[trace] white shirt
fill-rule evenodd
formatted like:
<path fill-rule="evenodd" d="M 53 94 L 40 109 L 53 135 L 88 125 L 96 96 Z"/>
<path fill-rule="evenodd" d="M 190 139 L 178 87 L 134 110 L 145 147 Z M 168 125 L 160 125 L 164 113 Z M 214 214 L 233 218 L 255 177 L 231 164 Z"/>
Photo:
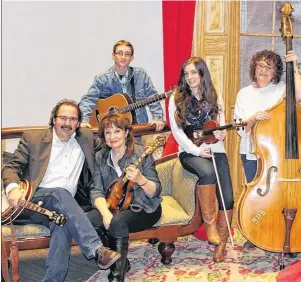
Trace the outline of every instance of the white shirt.
<path fill-rule="evenodd" d="M 273 106 L 282 98 L 285 93 L 285 85 L 281 80 L 277 85 L 272 83 L 262 88 L 257 88 L 252 84 L 248 86 L 241 89 L 237 94 L 234 114 L 234 118 L 238 121 L 239 119 L 246 120 L 252 116 L 258 111 L 265 111 Z M 250 135 L 250 131 L 247 133 L 241 129 L 237 132 L 241 136 L 240 151 L 241 154 L 246 154 L 246 158 L 249 160 L 256 160 L 256 156 L 252 152 L 252 147 Z"/>
<path fill-rule="evenodd" d="M 82 170 L 84 162 L 85 157 L 83 152 L 80 146 L 75 138 L 75 132 L 67 142 L 60 141 L 53 129 L 53 138 L 51 152 L 49 162 L 45 173 L 39 186 L 39 187 L 44 188 L 62 188 L 68 190 L 72 195 L 74 197 L 76 193 L 77 189 L 78 180 Z M 16 183 L 10 183 L 6 188 L 6 194 L 8 195 L 9 191 L 18 186 Z"/>
<path fill-rule="evenodd" d="M 196 156 L 199 156 L 200 151 L 200 147 L 207 148 L 205 147 L 209 147 L 211 148 L 213 152 L 221 153 L 225 153 L 224 145 L 222 141 L 216 142 L 218 143 L 207 145 L 209 144 L 202 143 L 199 147 L 192 142 L 187 136 L 183 130 L 183 129 L 179 128 L 175 120 L 175 119 L 174 115 L 176 111 L 176 107 L 174 99 L 174 95 L 172 95 L 169 100 L 169 115 L 171 130 L 173 135 L 175 139 L 179 145 L 179 153 L 183 152 L 184 151 L 188 153 L 192 154 Z M 224 114 L 222 114 L 221 113 L 219 123 L 220 121 L 220 125 L 224 125 L 225 121 Z M 219 97 L 219 105 L 223 108 L 221 97 Z"/>

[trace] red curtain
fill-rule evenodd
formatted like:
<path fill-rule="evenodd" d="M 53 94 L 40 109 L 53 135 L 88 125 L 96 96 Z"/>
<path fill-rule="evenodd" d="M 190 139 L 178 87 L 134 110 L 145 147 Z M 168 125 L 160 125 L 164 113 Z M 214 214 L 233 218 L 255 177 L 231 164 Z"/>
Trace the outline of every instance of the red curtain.
<path fill-rule="evenodd" d="M 177 85 L 182 64 L 191 56 L 195 9 L 195 1 L 162 1 L 163 27 L 163 42 L 164 64 L 164 82 L 166 91 L 176 85 Z M 172 135 L 171 134 L 166 143 L 163 150 L 163 156 L 166 155 L 177 152 L 177 144 Z M 168 99 L 165 100 L 166 118 L 167 122 L 169 125 L 168 106 Z"/>

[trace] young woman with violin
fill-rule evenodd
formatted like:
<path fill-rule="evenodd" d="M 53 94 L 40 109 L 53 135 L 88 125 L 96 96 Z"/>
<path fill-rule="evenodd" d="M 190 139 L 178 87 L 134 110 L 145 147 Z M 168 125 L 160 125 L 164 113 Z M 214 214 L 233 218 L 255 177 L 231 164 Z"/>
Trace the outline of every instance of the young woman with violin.
<path fill-rule="evenodd" d="M 169 114 L 172 133 L 179 145 L 179 158 L 184 168 L 188 171 L 198 176 L 198 183 L 197 187 L 201 209 L 208 240 L 212 244 L 216 245 L 213 257 L 214 262 L 220 262 L 224 260 L 224 251 L 229 236 L 226 218 L 226 212 L 230 225 L 232 219 L 234 202 L 232 184 L 230 174 L 228 161 L 225 151 L 223 141 L 226 135 L 225 131 L 217 130 L 213 132 L 214 136 L 218 142 L 214 144 L 208 144 L 204 143 L 197 145 L 191 140 L 190 133 L 201 129 L 209 122 L 213 120 L 218 121 L 222 126 L 225 122 L 222 97 L 218 95 L 212 83 L 211 77 L 205 61 L 199 57 L 192 57 L 185 62 L 182 67 L 177 89 L 171 97 L 169 104 Z M 215 161 L 221 185 L 222 196 L 217 188 L 217 178 L 214 167 L 213 156 Z M 216 212 L 216 192 L 219 206 L 218 219 Z M 225 212 L 222 203 L 222 197 L 223 195 L 226 210 Z"/>
<path fill-rule="evenodd" d="M 235 119 L 241 119 L 248 123 L 244 130 L 239 130 L 238 132 L 241 137 L 240 152 L 243 165 L 246 177 L 247 183 L 251 182 L 256 175 L 257 167 L 257 158 L 252 152 L 252 148 L 250 130 L 256 122 L 270 119 L 270 115 L 266 110 L 274 105 L 282 98 L 285 93 L 285 85 L 281 80 L 283 73 L 283 64 L 280 55 L 270 50 L 263 50 L 256 53 L 252 58 L 250 63 L 249 76 L 253 83 L 248 86 L 243 88 L 237 93 L 234 115 Z M 290 50 L 284 57 L 285 62 L 293 62 L 294 70 L 295 92 L 297 102 L 301 103 L 301 76 L 298 70 L 297 58 L 298 58 L 294 50 Z M 244 246 L 248 248 L 254 247 L 254 245 L 247 241 Z"/>
<path fill-rule="evenodd" d="M 121 254 L 121 258 L 117 262 L 111 266 L 111 270 L 108 276 L 109 281 L 124 281 L 124 276 L 125 272 L 129 271 L 130 267 L 127 257 L 129 242 L 129 233 L 142 231 L 151 227 L 161 218 L 161 184 L 159 180 L 152 155 L 147 155 L 141 162 L 138 168 L 134 165 L 146 149 L 136 142 L 133 133 L 131 125 L 128 119 L 119 114 L 111 114 L 102 119 L 99 128 L 99 135 L 102 145 L 102 149 L 96 153 L 95 171 L 94 178 L 94 186 L 90 193 L 92 202 L 95 209 L 87 213 L 88 217 L 103 241 L 104 245 L 108 245 L 111 249 L 116 250 Z M 112 210 L 108 205 L 109 199 L 105 199 L 108 194 L 108 189 L 114 187 L 114 183 L 120 184 L 125 176 L 129 181 L 125 185 L 131 183 L 133 190 L 128 208 L 121 210 Z M 118 189 L 110 196 L 117 196 L 114 194 L 119 193 Z"/>

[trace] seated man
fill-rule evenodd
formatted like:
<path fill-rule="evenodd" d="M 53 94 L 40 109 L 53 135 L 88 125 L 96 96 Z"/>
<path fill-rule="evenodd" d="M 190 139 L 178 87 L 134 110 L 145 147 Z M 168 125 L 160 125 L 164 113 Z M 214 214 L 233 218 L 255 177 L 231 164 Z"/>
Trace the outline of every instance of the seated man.
<path fill-rule="evenodd" d="M 83 95 L 79 104 L 81 110 L 83 115 L 83 122 L 81 123 L 81 127 L 85 127 L 92 128 L 89 122 L 90 117 L 98 99 L 101 98 L 107 98 L 118 93 L 126 93 L 131 97 L 133 101 L 144 100 L 157 93 L 156 89 L 154 87 L 150 78 L 144 69 L 136 67 L 129 67 L 134 57 L 134 49 L 131 43 L 124 40 L 119 40 L 113 47 L 112 59 L 114 60 L 114 66 L 112 67 L 106 72 L 95 76 L 94 82 L 89 89 L 87 94 Z M 151 124 L 155 124 L 157 132 L 164 128 L 163 115 L 163 110 L 159 101 L 148 105 L 153 118 Z M 145 123 L 149 123 L 146 108 L 135 109 L 136 121 L 138 124 Z M 132 80 L 134 85 L 134 98 L 132 91 Z"/>
<path fill-rule="evenodd" d="M 10 206 L 17 207 L 18 203 L 24 196 L 18 184 L 23 175 L 28 175 L 27 179 L 32 187 L 33 192 L 32 203 L 43 202 L 42 206 L 47 209 L 52 210 L 67 217 L 67 222 L 61 227 L 47 220 L 45 216 L 35 213 L 32 219 L 36 223 L 43 223 L 51 230 L 50 247 L 46 264 L 46 272 L 43 281 L 64 281 L 68 268 L 72 237 L 75 239 L 84 255 L 89 259 L 95 258 L 100 268 L 105 269 L 115 262 L 121 255 L 104 247 L 96 232 L 81 208 L 74 199 L 77 189 L 78 180 L 84 164 L 85 159 L 90 170 L 93 174 L 94 160 L 94 138 L 89 129 L 78 129 L 81 119 L 81 113 L 75 101 L 69 100 L 61 100 L 52 111 L 49 123 L 50 128 L 43 130 L 35 130 L 24 132 L 17 149 L 12 157 L 3 168 L 2 175 L 4 187 Z"/>

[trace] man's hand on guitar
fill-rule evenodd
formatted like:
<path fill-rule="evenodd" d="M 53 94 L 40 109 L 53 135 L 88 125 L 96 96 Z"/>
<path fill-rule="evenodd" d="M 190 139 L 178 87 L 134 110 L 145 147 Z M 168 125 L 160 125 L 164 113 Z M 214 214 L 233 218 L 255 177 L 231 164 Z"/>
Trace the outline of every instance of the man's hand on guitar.
<path fill-rule="evenodd" d="M 92 125 L 91 127 L 90 123 L 86 122 L 81 122 L 80 125 L 81 128 L 87 128 L 92 129 Z"/>
<path fill-rule="evenodd" d="M 13 189 L 9 192 L 8 197 L 8 201 L 10 205 L 10 206 L 15 207 L 17 207 L 19 202 L 21 199 L 25 199 L 25 195 L 22 192 L 19 187 L 17 187 Z"/>
<path fill-rule="evenodd" d="M 152 122 L 151 120 L 151 125 L 155 125 L 156 127 L 155 131 L 159 131 L 163 130 L 164 126 L 165 126 L 165 122 L 161 120 L 153 120 Z"/>

